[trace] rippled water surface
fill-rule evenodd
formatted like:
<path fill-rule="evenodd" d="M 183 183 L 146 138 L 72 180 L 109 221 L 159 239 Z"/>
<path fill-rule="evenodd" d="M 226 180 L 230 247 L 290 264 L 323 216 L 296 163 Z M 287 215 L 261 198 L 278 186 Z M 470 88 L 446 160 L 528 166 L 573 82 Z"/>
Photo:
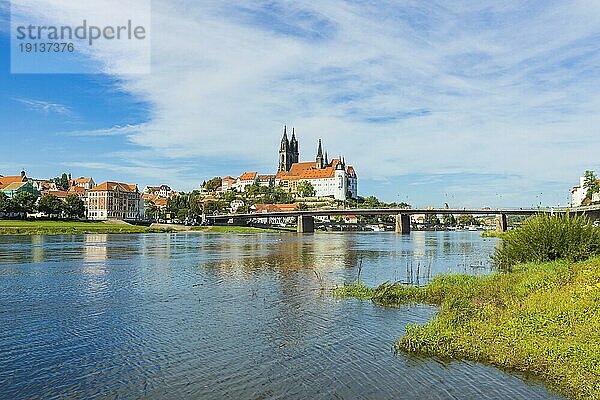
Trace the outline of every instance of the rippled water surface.
<path fill-rule="evenodd" d="M 333 299 L 321 286 L 332 287 L 356 279 L 358 264 L 363 264 L 362 279 L 372 285 L 388 280 L 425 283 L 433 275 L 447 272 L 488 273 L 489 257 L 496 243 L 494 239 L 481 239 L 476 232 L 413 232 L 409 237 L 387 233 L 333 233 L 298 236 L 294 234 L 179 234 L 0 237 L 0 399 L 78 399 L 82 398 L 215 399 L 331 398 L 350 399 L 536 399 L 557 398 L 538 383 L 526 381 L 520 376 L 470 362 L 448 362 L 393 353 L 390 349 L 409 323 L 425 323 L 436 310 L 422 305 L 389 310 L 366 302 Z"/>

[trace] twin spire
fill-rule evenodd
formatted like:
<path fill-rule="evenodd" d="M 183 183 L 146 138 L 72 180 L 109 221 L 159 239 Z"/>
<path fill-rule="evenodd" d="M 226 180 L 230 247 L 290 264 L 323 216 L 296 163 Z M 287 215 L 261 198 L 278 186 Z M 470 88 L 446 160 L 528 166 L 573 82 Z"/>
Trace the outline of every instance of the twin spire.
<path fill-rule="evenodd" d="M 288 139 L 287 132 L 287 126 L 284 126 L 284 130 L 279 153 L 279 163 L 278 172 L 287 171 L 291 169 L 292 164 L 299 162 L 299 144 L 295 134 L 295 128 L 292 128 L 292 134 L 291 139 Z M 322 140 L 319 138 L 317 154 L 315 162 L 315 167 L 318 169 L 322 169 L 329 165 L 329 161 L 327 152 L 323 152 Z"/>

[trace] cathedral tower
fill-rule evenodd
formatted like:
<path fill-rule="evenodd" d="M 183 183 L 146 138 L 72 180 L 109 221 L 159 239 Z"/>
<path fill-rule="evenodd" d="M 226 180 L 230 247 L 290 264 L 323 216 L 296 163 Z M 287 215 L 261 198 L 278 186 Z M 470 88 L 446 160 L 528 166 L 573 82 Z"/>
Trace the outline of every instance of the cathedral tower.
<path fill-rule="evenodd" d="M 320 138 L 319 140 L 318 149 L 316 159 L 316 167 L 317 169 L 321 169 L 324 168 L 325 163 L 324 162 L 323 152 L 322 147 L 322 143 Z"/>
<path fill-rule="evenodd" d="M 291 139 L 290 143 L 291 159 L 291 163 L 298 163 L 299 161 L 299 144 L 296 138 L 295 133 L 295 128 L 293 128 L 292 138 Z"/>
<path fill-rule="evenodd" d="M 279 163 L 278 172 L 289 171 L 291 164 L 291 146 L 287 136 L 287 128 L 285 125 L 283 136 L 281 142 L 279 153 Z"/>

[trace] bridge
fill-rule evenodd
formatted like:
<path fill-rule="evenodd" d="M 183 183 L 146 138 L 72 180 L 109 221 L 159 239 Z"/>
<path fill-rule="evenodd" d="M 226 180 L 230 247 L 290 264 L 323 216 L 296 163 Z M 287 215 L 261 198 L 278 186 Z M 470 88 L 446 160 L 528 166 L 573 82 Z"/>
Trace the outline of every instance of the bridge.
<path fill-rule="evenodd" d="M 417 214 L 435 214 L 439 215 L 446 214 L 458 215 L 463 214 L 497 216 L 497 228 L 501 231 L 507 231 L 507 216 L 512 215 L 528 216 L 541 213 L 551 214 L 568 212 L 572 214 L 591 213 L 600 214 L 600 205 L 588 207 L 580 207 L 571 209 L 565 208 L 508 208 L 492 209 L 488 208 L 478 209 L 418 209 L 396 208 L 352 209 L 326 209 L 299 211 L 285 211 L 262 213 L 232 214 L 220 215 L 206 215 L 205 220 L 216 225 L 230 224 L 235 225 L 246 225 L 249 221 L 257 219 L 265 219 L 281 217 L 297 219 L 297 233 L 313 233 L 315 224 L 314 218 L 321 216 L 343 216 L 347 215 L 366 216 L 374 216 L 378 215 L 395 216 L 395 233 L 408 234 L 411 228 L 410 215 Z"/>

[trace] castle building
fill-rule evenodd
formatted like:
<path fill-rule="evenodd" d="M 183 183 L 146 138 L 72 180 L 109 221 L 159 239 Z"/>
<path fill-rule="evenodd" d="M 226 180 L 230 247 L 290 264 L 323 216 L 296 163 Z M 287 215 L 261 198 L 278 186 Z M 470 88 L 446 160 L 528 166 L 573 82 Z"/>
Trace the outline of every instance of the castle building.
<path fill-rule="evenodd" d="M 284 127 L 284 133 L 280 145 L 278 171 L 275 177 L 275 184 L 280 184 L 285 189 L 292 193 L 297 193 L 299 182 L 309 181 L 314 188 L 316 197 L 332 197 L 338 200 L 344 200 L 357 197 L 357 175 L 353 167 L 346 164 L 345 159 L 341 157 L 329 160 L 327 152 L 323 152 L 323 144 L 319 138 L 317 153 L 314 161 L 304 162 L 299 162 L 299 145 L 295 135 L 295 128 L 289 141 L 287 135 L 287 127 Z"/>

